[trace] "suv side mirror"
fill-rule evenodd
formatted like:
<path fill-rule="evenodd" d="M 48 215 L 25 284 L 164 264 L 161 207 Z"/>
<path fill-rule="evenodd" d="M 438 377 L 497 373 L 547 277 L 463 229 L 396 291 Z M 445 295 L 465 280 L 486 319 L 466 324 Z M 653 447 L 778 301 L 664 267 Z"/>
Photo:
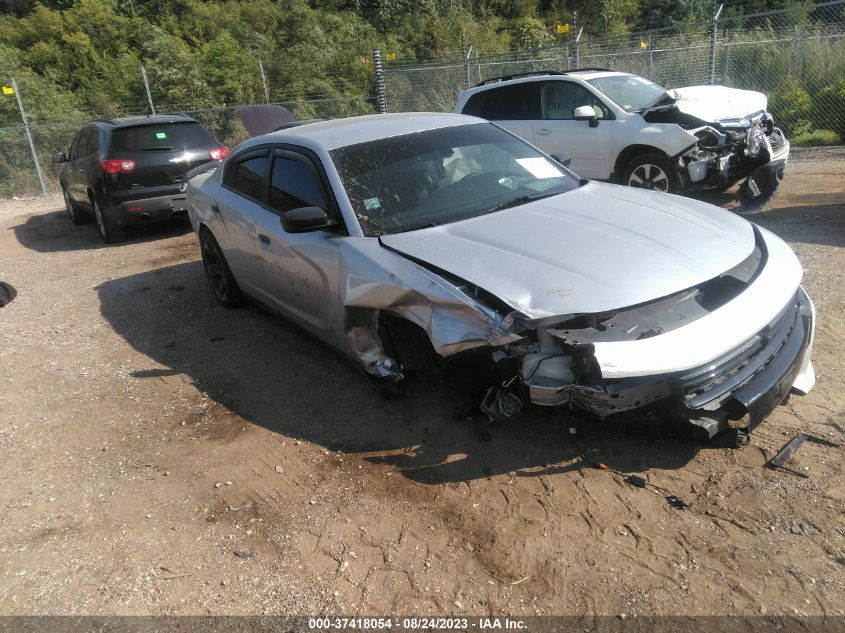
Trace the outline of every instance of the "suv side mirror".
<path fill-rule="evenodd" d="M 580 121 L 585 120 L 589 121 L 589 127 L 597 127 L 599 123 L 595 110 L 592 106 L 586 105 L 575 108 L 573 114 L 573 118 Z"/>
<path fill-rule="evenodd" d="M 61 152 L 53 154 L 52 159 L 52 163 L 59 164 L 67 162 L 67 158 L 65 152 Z"/>
<path fill-rule="evenodd" d="M 572 157 L 566 153 L 561 152 L 559 153 L 554 153 L 550 154 L 551 158 L 552 158 L 560 164 L 567 168 L 571 165 Z"/>
<path fill-rule="evenodd" d="M 329 218 L 326 210 L 319 207 L 309 206 L 289 210 L 281 215 L 281 225 L 287 233 L 299 233 L 328 228 L 332 226 L 336 223 Z"/>

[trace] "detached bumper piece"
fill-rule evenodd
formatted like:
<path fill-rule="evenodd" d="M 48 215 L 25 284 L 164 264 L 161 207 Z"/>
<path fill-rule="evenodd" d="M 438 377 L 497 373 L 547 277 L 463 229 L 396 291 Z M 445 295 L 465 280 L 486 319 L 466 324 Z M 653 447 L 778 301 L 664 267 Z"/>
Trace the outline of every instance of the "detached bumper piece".
<path fill-rule="evenodd" d="M 710 438 L 727 429 L 736 429 L 746 433 L 760 424 L 771 411 L 787 397 L 801 369 L 805 355 L 809 350 L 813 328 L 811 304 L 803 289 L 799 290 L 787 307 L 769 326 L 739 348 L 711 364 L 679 376 L 684 393 L 681 406 L 677 412 L 688 421 L 704 430 Z"/>

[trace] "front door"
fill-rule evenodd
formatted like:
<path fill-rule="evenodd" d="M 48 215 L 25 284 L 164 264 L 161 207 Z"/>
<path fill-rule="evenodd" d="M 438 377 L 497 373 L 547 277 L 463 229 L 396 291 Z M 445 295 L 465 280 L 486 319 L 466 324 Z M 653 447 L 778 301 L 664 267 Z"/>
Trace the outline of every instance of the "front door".
<path fill-rule="evenodd" d="M 611 138 L 616 121 L 611 118 L 612 114 L 600 100 L 575 82 L 561 80 L 543 83 L 541 94 L 542 118 L 534 123 L 534 143 L 546 153 L 566 153 L 572 157 L 570 168 L 578 175 L 585 178 L 600 179 L 608 179 L 613 168 L 610 157 Z M 585 105 L 593 107 L 597 115 L 598 126 L 592 127 L 588 121 L 574 120 L 574 109 Z"/>

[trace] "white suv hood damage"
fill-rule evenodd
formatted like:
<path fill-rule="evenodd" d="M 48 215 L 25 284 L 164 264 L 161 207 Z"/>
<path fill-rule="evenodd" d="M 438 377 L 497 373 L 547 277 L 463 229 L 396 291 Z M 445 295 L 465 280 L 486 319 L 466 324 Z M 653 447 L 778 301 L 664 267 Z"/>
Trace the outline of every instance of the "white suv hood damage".
<path fill-rule="evenodd" d="M 675 98 L 679 110 L 707 122 L 714 123 L 734 119 L 739 119 L 767 110 L 767 97 L 759 92 L 728 87 L 704 85 L 705 86 L 693 86 L 670 90 L 669 94 Z"/>
<path fill-rule="evenodd" d="M 694 200 L 647 191 L 591 182 L 573 191 L 513 208 L 447 225 L 381 237 L 381 243 L 395 251 L 448 272 L 488 291 L 531 319 L 577 313 L 598 313 L 638 304 L 675 293 L 720 275 L 746 258 L 754 248 L 754 235 L 750 224 L 728 212 Z"/>

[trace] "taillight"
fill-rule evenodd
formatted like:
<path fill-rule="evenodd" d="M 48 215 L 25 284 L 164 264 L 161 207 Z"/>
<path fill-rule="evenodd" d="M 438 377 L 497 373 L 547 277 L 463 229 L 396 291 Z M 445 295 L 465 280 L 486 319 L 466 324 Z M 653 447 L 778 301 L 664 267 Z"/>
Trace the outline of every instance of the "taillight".
<path fill-rule="evenodd" d="M 132 160 L 105 159 L 98 161 L 103 171 L 108 174 L 116 174 L 120 172 L 131 172 L 135 169 L 136 163 Z"/>
<path fill-rule="evenodd" d="M 209 152 L 209 156 L 212 160 L 217 161 L 222 160 L 228 156 L 229 152 L 229 148 L 225 146 L 220 146 L 222 147 L 211 149 Z"/>

